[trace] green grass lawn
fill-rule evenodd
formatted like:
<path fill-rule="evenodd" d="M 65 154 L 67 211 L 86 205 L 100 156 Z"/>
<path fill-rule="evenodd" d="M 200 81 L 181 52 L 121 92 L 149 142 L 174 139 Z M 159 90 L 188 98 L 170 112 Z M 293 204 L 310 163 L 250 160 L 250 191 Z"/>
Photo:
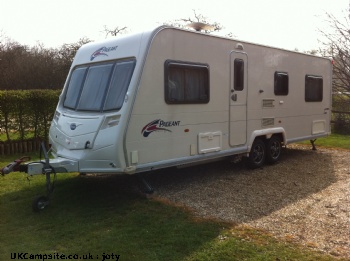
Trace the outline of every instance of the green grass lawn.
<path fill-rule="evenodd" d="M 346 135 L 335 134 L 331 134 L 330 136 L 323 138 L 321 138 L 317 139 L 315 143 L 316 147 L 319 146 L 329 147 L 346 149 L 350 149 L 350 136 Z M 310 144 L 309 141 L 304 141 L 306 142 L 301 142 L 304 144 Z"/>
<path fill-rule="evenodd" d="M 340 260 L 287 242 L 278 241 L 263 231 L 247 228 L 239 228 L 233 224 L 222 223 L 214 220 L 205 220 L 194 217 L 192 213 L 184 208 L 155 199 L 148 199 L 135 192 L 132 177 L 110 176 L 80 176 L 76 174 L 59 174 L 51 203 L 44 211 L 36 213 L 31 210 L 32 199 L 36 196 L 44 193 L 45 176 L 28 177 L 24 173 L 14 173 L 0 178 L 0 260 L 11 260 L 11 254 L 18 253 L 38 254 L 47 255 L 72 255 L 77 254 L 80 259 L 103 260 L 103 255 L 117 261 L 116 255 L 120 255 L 120 260 L 258 260 Z M 327 145 L 349 142 L 349 137 L 333 136 L 328 138 L 335 141 L 327 141 Z M 1 157 L 0 162 L 1 167 L 8 164 L 14 157 Z M 321 145 L 322 138 L 316 144 Z M 344 148 L 350 148 L 349 144 Z"/>

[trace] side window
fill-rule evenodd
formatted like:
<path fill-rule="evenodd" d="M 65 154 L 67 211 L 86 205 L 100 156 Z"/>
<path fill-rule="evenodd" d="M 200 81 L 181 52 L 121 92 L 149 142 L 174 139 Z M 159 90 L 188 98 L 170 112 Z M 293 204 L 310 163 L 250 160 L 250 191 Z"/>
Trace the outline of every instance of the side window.
<path fill-rule="evenodd" d="M 321 76 L 307 75 L 305 77 L 305 101 L 308 102 L 319 102 L 323 100 L 323 79 Z"/>
<path fill-rule="evenodd" d="M 241 59 L 235 59 L 234 62 L 234 90 L 238 91 L 242 91 L 244 88 L 244 61 Z"/>
<path fill-rule="evenodd" d="M 209 103 L 209 66 L 205 64 L 198 64 L 185 62 L 171 61 L 165 61 L 165 99 L 166 103 L 171 104 L 184 104 Z"/>
<path fill-rule="evenodd" d="M 289 80 L 288 73 L 284 72 L 275 72 L 274 77 L 274 94 L 277 95 L 288 95 L 289 89 Z"/>

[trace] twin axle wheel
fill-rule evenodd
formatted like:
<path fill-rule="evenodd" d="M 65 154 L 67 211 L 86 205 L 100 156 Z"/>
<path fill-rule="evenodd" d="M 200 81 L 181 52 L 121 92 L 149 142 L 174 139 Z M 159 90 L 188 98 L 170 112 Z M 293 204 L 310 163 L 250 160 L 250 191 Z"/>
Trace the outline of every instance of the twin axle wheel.
<path fill-rule="evenodd" d="M 270 138 L 271 139 L 265 140 L 264 140 L 260 138 L 256 138 L 252 145 L 251 151 L 250 151 L 248 159 L 248 164 L 250 168 L 258 168 L 264 165 L 265 162 L 272 164 L 278 161 L 280 158 L 282 150 L 282 146 L 281 144 L 282 142 L 280 137 L 275 135 Z"/>

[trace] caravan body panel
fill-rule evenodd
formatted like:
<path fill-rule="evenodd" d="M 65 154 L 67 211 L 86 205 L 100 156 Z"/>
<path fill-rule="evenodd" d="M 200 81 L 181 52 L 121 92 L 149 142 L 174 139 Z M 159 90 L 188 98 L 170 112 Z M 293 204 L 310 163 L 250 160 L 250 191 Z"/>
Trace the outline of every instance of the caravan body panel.
<path fill-rule="evenodd" d="M 248 154 L 256 136 L 268 139 L 273 135 L 280 135 L 284 144 L 301 140 L 312 139 L 330 134 L 330 121 L 332 69 L 331 61 L 320 57 L 179 29 L 164 26 L 149 32 L 118 38 L 101 43 L 88 44 L 78 51 L 60 99 L 50 132 L 50 139 L 57 156 L 79 162 L 79 171 L 101 173 L 132 173 L 165 167 L 205 161 L 237 154 Z M 90 84 L 90 79 L 95 72 L 105 73 L 106 77 L 102 77 Z M 79 79 L 82 74 L 80 92 L 71 87 L 75 79 Z M 106 86 L 103 95 L 91 86 Z M 119 91 L 112 92 L 113 87 Z"/>

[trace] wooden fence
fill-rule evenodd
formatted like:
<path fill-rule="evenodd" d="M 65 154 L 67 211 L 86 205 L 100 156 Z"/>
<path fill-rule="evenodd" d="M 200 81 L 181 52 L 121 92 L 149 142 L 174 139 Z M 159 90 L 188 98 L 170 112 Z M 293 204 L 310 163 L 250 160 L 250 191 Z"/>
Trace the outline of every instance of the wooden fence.
<path fill-rule="evenodd" d="M 0 157 L 1 155 L 5 155 L 22 154 L 24 157 L 26 153 L 28 153 L 40 151 L 41 145 L 41 140 L 36 139 L 36 140 L 16 141 L 12 141 L 0 142 Z"/>

